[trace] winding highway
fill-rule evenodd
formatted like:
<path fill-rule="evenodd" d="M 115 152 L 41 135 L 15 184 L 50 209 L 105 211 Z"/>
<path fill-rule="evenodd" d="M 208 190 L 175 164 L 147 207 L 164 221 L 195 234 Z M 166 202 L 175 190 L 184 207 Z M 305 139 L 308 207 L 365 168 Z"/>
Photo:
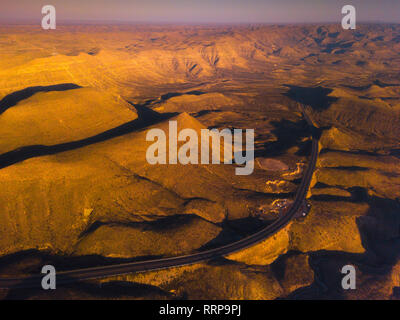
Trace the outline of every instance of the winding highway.
<path fill-rule="evenodd" d="M 294 200 L 287 212 L 279 219 L 257 232 L 245 238 L 227 245 L 217 248 L 197 253 L 181 256 L 120 264 L 58 272 L 56 279 L 57 285 L 86 280 L 146 271 L 157 270 L 198 263 L 228 255 L 252 246 L 262 241 L 271 236 L 283 228 L 292 220 L 298 216 L 306 197 L 315 168 L 318 155 L 318 136 L 313 134 L 311 154 L 309 164 L 303 176 Z M 24 277 L 4 278 L 0 278 L 0 288 L 30 288 L 37 287 L 41 288 L 41 283 L 43 274 L 38 274 Z M 311 120 L 306 113 L 302 105 L 299 105 L 305 119 L 310 126 L 315 129 Z"/>

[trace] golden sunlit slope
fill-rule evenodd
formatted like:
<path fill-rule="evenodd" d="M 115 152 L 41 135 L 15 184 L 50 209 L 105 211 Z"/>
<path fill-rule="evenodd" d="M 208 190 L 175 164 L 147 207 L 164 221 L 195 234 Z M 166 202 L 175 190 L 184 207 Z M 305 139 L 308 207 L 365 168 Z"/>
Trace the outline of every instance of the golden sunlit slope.
<path fill-rule="evenodd" d="M 229 97 L 223 94 L 219 93 L 204 93 L 200 92 L 198 93 L 194 92 L 193 94 L 187 94 L 173 97 L 164 102 L 161 102 L 155 105 L 155 110 L 162 112 L 180 112 L 184 111 L 187 112 L 199 112 L 209 110 L 216 110 L 225 109 L 231 107 L 236 104 L 238 105 L 242 102 L 238 99 L 233 97 Z"/>
<path fill-rule="evenodd" d="M 55 92 L 38 92 L 31 97 L 21 101 L 16 105 L 9 108 L 0 115 L 0 135 L 8 138 L 0 140 L 0 153 L 4 153 L 21 147 L 35 145 L 54 145 L 79 140 L 93 136 L 133 120 L 137 118 L 137 114 L 129 104 L 123 100 L 106 93 L 90 88 L 77 88 L 71 90 Z"/>
<path fill-rule="evenodd" d="M 72 252 L 76 244 L 82 241 L 80 235 L 97 223 L 103 223 L 91 237 L 96 242 L 86 241 L 85 253 L 101 252 L 95 244 L 103 234 L 106 241 L 116 229 L 107 227 L 111 223 L 143 222 L 180 214 L 194 214 L 212 222 L 220 222 L 227 216 L 234 218 L 245 217 L 249 215 L 248 205 L 259 200 L 247 198 L 251 191 L 241 191 L 235 181 L 234 167 L 226 165 L 183 165 L 162 165 L 152 166 L 146 162 L 146 150 L 153 142 L 146 142 L 146 130 L 134 131 L 131 133 L 105 141 L 82 147 L 78 149 L 26 160 L 0 170 L 0 210 L 2 217 L 1 233 L 8 235 L 0 240 L 3 253 L 25 249 L 49 247 L 56 252 Z M 199 129 L 204 128 L 198 121 L 186 114 L 182 114 L 169 120 L 178 122 L 178 130 L 185 128 Z M 143 252 L 132 242 L 130 252 L 124 247 L 113 247 L 116 251 L 104 250 L 103 254 L 124 256 L 145 254 L 148 250 L 143 247 Z M 243 179 L 263 187 L 266 180 L 255 175 Z M 168 131 L 168 120 L 152 127 Z M 126 226 L 119 230 L 126 228 L 130 233 L 135 231 Z M 192 223 L 203 223 L 201 219 Z M 215 232 L 211 227 L 210 231 L 215 236 Z M 121 234 L 119 239 L 124 239 Z M 93 243 L 93 247 L 87 244 Z"/>
<path fill-rule="evenodd" d="M 319 158 L 317 165 L 321 167 L 331 168 L 336 167 L 351 167 L 368 168 L 378 170 L 391 172 L 395 173 L 400 174 L 400 159 L 394 156 L 372 155 L 361 154 L 343 152 L 337 151 L 331 151 L 323 153 Z"/>
<path fill-rule="evenodd" d="M 375 155 L 371 155 L 333 151 L 327 151 L 322 154 L 318 162 L 315 177 L 317 181 L 328 186 L 338 187 L 342 189 L 350 189 L 356 187 L 363 187 L 369 194 L 389 199 L 397 199 L 400 195 L 398 187 L 400 183 L 399 174 L 399 159 L 393 156 Z M 315 189 L 318 193 L 319 189 Z"/>
<path fill-rule="evenodd" d="M 161 220 L 155 223 L 131 225 L 122 223 L 115 223 L 107 224 L 87 233 L 87 235 L 83 236 L 75 248 L 74 254 L 80 255 L 97 254 L 107 257 L 124 257 L 128 258 L 142 256 L 175 256 L 188 253 L 201 247 L 218 236 L 222 229 L 216 225 L 195 216 L 191 216 L 187 218 L 181 217 Z"/>
<path fill-rule="evenodd" d="M 366 136 L 374 136 L 380 139 L 385 139 L 393 143 L 393 141 L 399 141 L 400 131 L 400 125 L 398 120 L 400 117 L 400 111 L 392 109 L 383 103 L 366 101 L 356 97 L 350 98 L 340 98 L 336 101 L 332 103 L 328 109 L 320 112 L 315 112 L 313 115 L 316 121 L 322 126 L 332 125 L 339 128 L 344 128 L 351 129 Z"/>

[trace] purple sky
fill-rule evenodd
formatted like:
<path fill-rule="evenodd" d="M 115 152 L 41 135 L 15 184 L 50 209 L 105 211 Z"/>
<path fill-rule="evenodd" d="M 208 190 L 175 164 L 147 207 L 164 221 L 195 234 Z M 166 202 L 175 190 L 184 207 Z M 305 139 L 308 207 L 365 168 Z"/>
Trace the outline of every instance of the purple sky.
<path fill-rule="evenodd" d="M 1 0 L 0 7 L 0 21 L 8 23 L 18 23 L 26 21 L 41 21 L 41 9 L 43 5 L 50 4 L 56 7 L 58 21 L 102 21 L 177 23 L 269 23 L 336 22 L 341 23 L 341 6 L 351 4 L 357 8 L 357 21 L 400 22 L 400 0 L 265 0 L 152 0 L 19 0 Z"/>

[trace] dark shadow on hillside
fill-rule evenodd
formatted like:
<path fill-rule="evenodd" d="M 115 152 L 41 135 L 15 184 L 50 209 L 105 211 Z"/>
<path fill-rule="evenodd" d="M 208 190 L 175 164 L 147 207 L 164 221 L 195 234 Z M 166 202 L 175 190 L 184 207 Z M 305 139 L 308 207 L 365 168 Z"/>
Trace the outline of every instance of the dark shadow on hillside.
<path fill-rule="evenodd" d="M 378 79 L 374 81 L 374 84 L 382 88 L 391 87 L 393 87 L 400 86 L 400 83 L 396 84 L 392 84 L 386 83 L 383 82 Z"/>
<path fill-rule="evenodd" d="M 308 141 L 303 141 L 302 142 L 303 138 L 311 136 L 311 131 L 309 126 L 305 120 L 301 120 L 296 122 L 284 119 L 280 121 L 272 121 L 271 123 L 275 128 L 270 132 L 275 136 L 277 140 L 276 141 L 268 142 L 262 146 L 258 148 L 255 153 L 255 157 L 272 156 L 276 156 L 284 154 L 286 151 L 292 147 L 297 146 L 299 147 L 299 155 L 309 154 L 310 142 Z"/>
<path fill-rule="evenodd" d="M 259 219 L 251 217 L 246 217 L 248 218 L 244 218 L 232 220 L 225 220 L 219 225 L 223 228 L 226 228 L 233 231 L 237 236 L 242 237 L 246 237 L 255 233 L 259 231 L 266 226 L 266 222 L 263 221 Z"/>
<path fill-rule="evenodd" d="M 391 150 L 390 151 L 390 155 L 394 156 L 395 157 L 400 158 L 400 149 L 393 149 Z"/>
<path fill-rule="evenodd" d="M 392 84 L 384 83 L 378 79 L 369 84 L 364 86 L 360 86 L 344 85 L 342 86 L 344 87 L 355 90 L 360 91 L 364 91 L 369 89 L 374 85 L 381 87 L 381 88 L 394 87 L 400 86 L 400 84 Z"/>
<path fill-rule="evenodd" d="M 105 141 L 134 132 L 138 131 L 147 127 L 148 126 L 158 123 L 171 117 L 177 115 L 177 113 L 160 114 L 150 109 L 143 105 L 138 105 L 132 104 L 138 111 L 139 118 L 114 128 L 101 133 L 94 136 L 79 140 L 55 145 L 50 146 L 40 145 L 35 145 L 23 147 L 17 149 L 0 155 L 0 169 L 31 158 L 55 154 L 62 152 L 78 149 L 86 146 Z"/>
<path fill-rule="evenodd" d="M 159 98 L 151 99 L 148 100 L 143 103 L 135 105 L 135 107 L 137 106 L 148 107 L 151 111 L 150 106 L 150 105 L 154 104 L 153 105 L 162 103 L 174 97 L 177 97 L 185 95 L 192 95 L 199 96 L 205 94 L 206 92 L 196 90 L 185 92 L 169 92 L 160 96 Z"/>
<path fill-rule="evenodd" d="M 162 299 L 174 299 L 173 294 L 164 291 L 157 286 L 125 281 L 110 281 L 105 283 L 83 282 L 67 284 L 55 290 L 47 290 L 32 288 L 14 289 L 10 290 L 4 299 L 7 300 L 24 300 L 32 298 L 37 299 L 65 300 L 66 299 L 105 299 L 138 298 L 153 299 L 157 300 Z"/>
<path fill-rule="evenodd" d="M 205 94 L 205 92 L 199 91 L 193 90 L 195 91 L 183 92 L 184 93 L 176 92 L 172 92 L 162 95 L 160 99 L 161 102 L 164 102 L 173 97 L 175 97 L 185 95 L 194 95 L 198 96 L 204 94 Z"/>
<path fill-rule="evenodd" d="M 224 228 L 218 235 L 218 236 L 213 239 L 205 244 L 197 250 L 199 252 L 209 250 L 223 246 L 239 240 L 242 238 L 232 230 L 228 228 Z"/>
<path fill-rule="evenodd" d="M 0 258 L 0 277 L 20 276 L 22 274 L 40 274 L 42 266 L 48 264 L 52 265 L 59 271 L 68 271 L 78 269 L 103 266 L 149 260 L 162 258 L 162 255 L 149 255 L 130 258 L 110 258 L 98 255 L 70 256 L 55 255 L 42 251 L 32 249 L 6 255 Z"/>
<path fill-rule="evenodd" d="M 143 231 L 152 231 L 157 232 L 170 231 L 175 229 L 189 224 L 194 220 L 199 219 L 203 219 L 196 215 L 186 214 L 176 214 L 176 215 L 160 218 L 156 220 L 152 221 L 131 222 L 109 221 L 105 222 L 101 221 L 96 221 L 91 224 L 88 228 L 81 233 L 79 237 L 82 238 L 91 234 L 101 227 L 105 226 L 114 227 L 123 227 L 140 229 Z"/>
<path fill-rule="evenodd" d="M 213 239 L 205 244 L 200 248 L 196 251 L 203 251 L 212 249 L 226 245 L 239 240 L 253 234 L 266 227 L 271 222 L 267 222 L 253 217 L 248 217 L 244 218 L 232 220 L 225 220 L 221 223 L 217 224 L 223 229 L 218 235 L 218 236 Z"/>
<path fill-rule="evenodd" d="M 39 92 L 61 91 L 65 91 L 75 89 L 82 88 L 81 86 L 71 83 L 63 83 L 65 84 L 60 84 L 48 86 L 41 86 L 29 87 L 19 91 L 14 92 L 4 97 L 0 102 L 0 114 L 4 113 L 8 109 L 18 104 L 19 102 L 28 98 Z"/>
<path fill-rule="evenodd" d="M 302 104 L 311 106 L 315 110 L 323 110 L 328 109 L 330 105 L 334 102 L 339 98 L 327 96 L 334 90 L 331 89 L 318 86 L 319 87 L 304 87 L 289 85 L 284 85 L 290 89 L 284 95 Z"/>
<path fill-rule="evenodd" d="M 380 153 L 365 150 L 347 151 L 333 149 L 327 148 L 325 148 L 320 151 L 320 155 L 327 154 L 325 153 L 333 152 L 345 154 L 361 155 L 374 156 L 379 156 L 382 154 L 378 154 Z"/>
<path fill-rule="evenodd" d="M 325 48 L 321 50 L 321 52 L 326 53 L 332 53 L 332 51 L 338 49 L 343 49 L 338 51 L 341 53 L 348 51 L 346 49 L 350 48 L 353 46 L 354 42 L 338 41 L 339 42 L 332 43 L 328 43 L 325 47 Z"/>
<path fill-rule="evenodd" d="M 161 114 L 147 107 L 147 105 L 151 103 L 152 99 L 142 104 L 135 104 L 133 103 L 128 101 L 128 103 L 132 105 L 136 110 L 139 118 L 140 120 L 148 125 L 150 125 L 168 118 L 169 117 L 174 115 L 176 114 Z"/>
<path fill-rule="evenodd" d="M 221 110 L 201 110 L 201 111 L 191 114 L 192 116 L 196 118 L 199 117 L 212 113 L 219 113 L 223 111 Z"/>
<path fill-rule="evenodd" d="M 363 288 L 361 292 L 368 292 L 373 296 L 369 298 L 380 297 L 378 292 L 372 292 L 375 288 L 374 281 L 377 283 L 391 272 L 400 257 L 400 201 L 388 199 L 368 195 L 367 189 L 357 187 L 346 189 L 352 193 L 351 202 L 363 202 L 369 204 L 369 209 L 366 214 L 356 219 L 361 238 L 362 245 L 365 249 L 365 253 L 348 253 L 341 251 L 329 251 L 323 250 L 309 253 L 309 264 L 314 273 L 314 281 L 312 285 L 300 288 L 290 294 L 286 299 L 346 299 L 345 291 L 341 286 L 343 275 L 340 270 L 346 265 L 352 265 L 357 267 L 357 290 Z M 282 275 L 286 267 L 284 263 L 284 256 L 275 261 L 272 269 L 278 274 Z M 398 288 L 394 287 L 392 293 L 392 298 L 398 294 Z"/>
<path fill-rule="evenodd" d="M 343 201 L 343 202 L 352 200 L 351 199 L 351 197 L 342 196 L 338 196 L 325 194 L 320 194 L 322 195 L 312 195 L 310 198 L 310 200 L 320 201 L 327 202 L 338 202 Z"/>

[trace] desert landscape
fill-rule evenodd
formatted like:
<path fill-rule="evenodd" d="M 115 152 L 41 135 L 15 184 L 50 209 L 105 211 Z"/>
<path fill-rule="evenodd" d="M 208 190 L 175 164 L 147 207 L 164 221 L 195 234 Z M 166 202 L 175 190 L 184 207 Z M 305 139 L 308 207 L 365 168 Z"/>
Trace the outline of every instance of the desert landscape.
<path fill-rule="evenodd" d="M 1 299 L 400 299 L 400 26 L 395 24 L 359 24 L 356 30 L 343 30 L 339 24 L 255 25 L 147 25 L 63 25 L 44 33 L 39 26 L 0 26 L 0 209 L 0 277 L 14 277 L 40 273 L 43 265 L 50 264 L 62 271 L 184 255 L 220 247 L 247 237 L 279 219 L 284 205 L 293 201 L 310 158 L 312 132 L 299 106 L 303 106 L 319 132 L 318 158 L 307 195 L 311 209 L 307 216 L 294 219 L 272 236 L 253 246 L 217 259 L 180 267 L 94 279 L 58 287 L 54 292 L 33 288 L 0 289 Z M 176 121 L 179 129 L 255 129 L 254 172 L 246 176 L 235 175 L 235 165 L 179 164 L 151 165 L 146 160 L 147 132 L 155 127 L 168 131 L 168 121 Z M 349 263 L 357 269 L 357 290 L 343 291 L 341 268 Z"/>

